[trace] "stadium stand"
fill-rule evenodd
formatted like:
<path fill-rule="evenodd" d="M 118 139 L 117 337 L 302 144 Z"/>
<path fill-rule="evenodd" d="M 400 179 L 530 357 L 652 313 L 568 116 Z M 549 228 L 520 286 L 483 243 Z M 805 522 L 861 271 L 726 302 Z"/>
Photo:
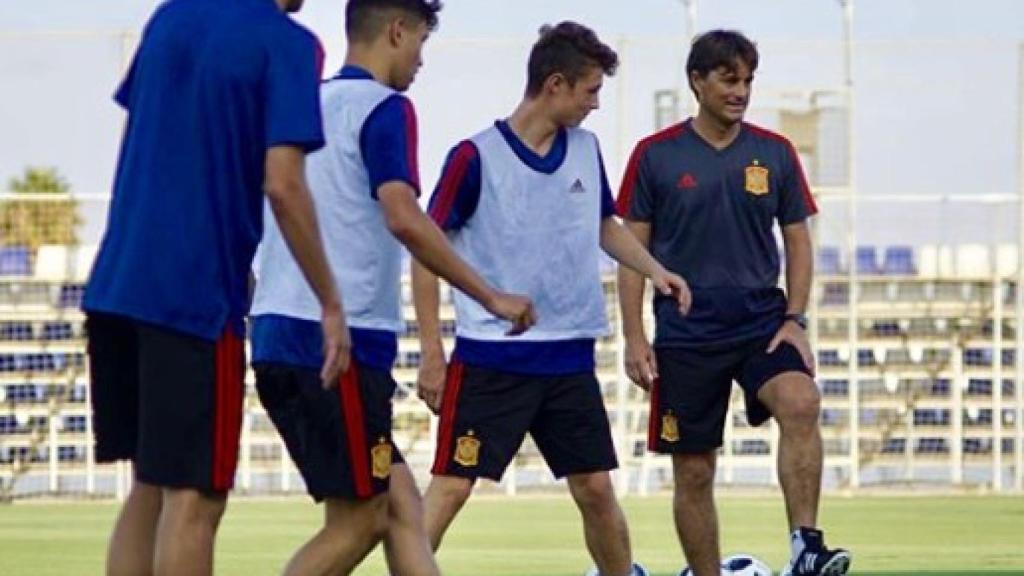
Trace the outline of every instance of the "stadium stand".
<path fill-rule="evenodd" d="M 848 485 L 851 462 L 851 393 L 859 398 L 857 463 L 860 482 L 912 481 L 956 483 L 965 477 L 953 468 L 990 469 L 994 454 L 1014 454 L 1014 323 L 1010 321 L 1015 287 L 1005 278 L 1005 297 L 994 296 L 992 273 L 1016 270 L 1016 249 L 981 246 L 858 246 L 853 260 L 861 277 L 856 289 L 858 347 L 851 349 L 848 338 L 850 292 L 841 248 L 822 245 L 817 255 L 817 352 L 823 403 L 821 418 L 831 487 Z M 0 499 L 43 494 L 116 494 L 126 479 L 125 470 L 92 463 L 83 315 L 77 310 L 96 246 L 43 245 L 33 253 L 20 245 L 0 249 Z M 632 490 L 642 493 L 664 487 L 667 463 L 646 453 L 647 399 L 634 385 L 620 387 L 619 342 L 614 333 L 598 342 L 597 357 L 599 377 L 620 446 L 625 478 Z M 436 423 L 414 395 L 419 353 L 408 285 L 402 290 L 407 319 L 394 375 L 399 384 L 395 407 L 396 437 L 417 473 L 424 474 L 431 460 Z M 298 492 L 303 488 L 273 428 L 250 389 L 238 485 L 242 493 Z M 740 394 L 736 394 L 721 459 L 724 484 L 771 483 L 775 447 L 772 429 L 748 427 Z M 537 448 L 530 441 L 501 485 L 483 484 L 482 489 L 513 493 L 556 485 L 544 470 Z M 442 332 L 450 343 L 455 331 L 450 288 L 442 292 Z M 616 321 L 616 290 L 610 274 L 605 283 L 610 320 Z M 994 302 L 1005 306 L 1000 334 L 995 333 Z M 1002 409 L 995 406 L 996 370 L 1001 369 Z"/>

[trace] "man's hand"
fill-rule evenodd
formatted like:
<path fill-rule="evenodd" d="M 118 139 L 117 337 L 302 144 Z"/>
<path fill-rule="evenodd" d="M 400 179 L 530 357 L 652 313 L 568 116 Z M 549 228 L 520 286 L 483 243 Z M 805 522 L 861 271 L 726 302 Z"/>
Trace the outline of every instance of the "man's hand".
<path fill-rule="evenodd" d="M 330 389 L 336 387 L 340 375 L 345 373 L 349 369 L 352 343 L 343 312 L 340 306 L 323 308 L 321 324 L 323 336 L 323 345 L 324 363 L 320 375 L 324 389 Z"/>
<path fill-rule="evenodd" d="M 805 365 L 808 369 L 812 377 L 816 374 L 815 358 L 805 331 L 796 322 L 789 320 L 785 320 L 771 341 L 767 349 L 767 353 L 771 354 L 784 342 L 788 343 L 794 347 L 799 353 Z"/>
<path fill-rule="evenodd" d="M 653 349 L 644 335 L 626 338 L 624 361 L 627 376 L 637 385 L 646 391 L 650 391 L 652 384 L 658 376 L 656 357 Z"/>
<path fill-rule="evenodd" d="M 439 413 L 446 383 L 446 364 L 443 354 L 431 353 L 422 355 L 417 378 L 417 395 L 435 414 Z"/>
<path fill-rule="evenodd" d="M 508 294 L 499 292 L 487 303 L 486 307 L 489 312 L 512 323 L 512 327 L 506 334 L 510 336 L 520 335 L 538 322 L 532 301 L 528 297 L 512 294 Z"/>
<path fill-rule="evenodd" d="M 688 285 L 682 277 L 661 268 L 660 270 L 651 276 L 651 278 L 654 288 L 660 293 L 667 296 L 671 295 L 677 302 L 678 308 L 681 314 L 685 316 L 688 313 L 692 303 L 692 295 Z"/>

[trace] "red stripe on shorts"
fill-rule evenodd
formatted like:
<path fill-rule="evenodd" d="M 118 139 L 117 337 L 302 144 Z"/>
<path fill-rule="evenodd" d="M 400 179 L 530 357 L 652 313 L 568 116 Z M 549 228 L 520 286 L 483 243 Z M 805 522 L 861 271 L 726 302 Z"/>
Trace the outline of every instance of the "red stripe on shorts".
<path fill-rule="evenodd" d="M 215 345 L 215 386 L 213 466 L 213 488 L 217 491 L 226 491 L 232 488 L 237 466 L 243 410 L 244 378 L 243 342 L 229 328 Z"/>
<path fill-rule="evenodd" d="M 348 444 L 349 457 L 351 466 L 356 496 L 360 498 L 370 498 L 373 494 L 369 458 L 369 453 L 365 430 L 364 409 L 360 391 L 357 365 L 353 360 L 348 370 L 340 377 L 339 386 L 339 395 Z"/>
<path fill-rule="evenodd" d="M 435 459 L 431 472 L 435 475 L 442 475 L 446 473 L 451 454 L 454 429 L 455 414 L 464 374 L 464 364 L 454 359 L 449 365 L 446 384 L 442 403 Z"/>
<path fill-rule="evenodd" d="M 660 391 L 661 383 L 660 378 L 655 378 L 652 384 L 650 394 L 650 403 L 648 433 L 648 449 L 655 452 L 657 448 L 657 440 L 659 436 L 660 412 Z"/>

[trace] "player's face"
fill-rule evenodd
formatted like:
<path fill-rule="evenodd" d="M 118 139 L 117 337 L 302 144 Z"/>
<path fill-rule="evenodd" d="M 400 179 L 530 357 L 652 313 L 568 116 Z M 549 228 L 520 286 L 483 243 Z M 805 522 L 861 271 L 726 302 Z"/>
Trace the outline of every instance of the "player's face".
<path fill-rule="evenodd" d="M 602 69 L 597 66 L 592 66 L 571 86 L 565 83 L 557 101 L 559 110 L 559 120 L 562 125 L 573 127 L 579 126 L 592 111 L 598 109 L 600 104 L 599 94 L 603 84 L 604 74 Z"/>
<path fill-rule="evenodd" d="M 407 90 L 415 80 L 415 76 L 422 65 L 422 51 L 424 44 L 429 36 L 429 30 L 426 22 L 420 21 L 415 24 L 403 24 L 398 27 L 399 31 L 396 38 L 397 56 L 390 84 L 392 88 L 401 91 Z"/>
<path fill-rule="evenodd" d="M 693 77 L 693 84 L 697 92 L 701 110 L 725 125 L 736 124 L 742 120 L 748 106 L 752 89 L 753 75 L 748 66 L 740 60 L 733 68 L 722 66 L 708 73 L 706 77 L 701 77 L 695 73 Z"/>

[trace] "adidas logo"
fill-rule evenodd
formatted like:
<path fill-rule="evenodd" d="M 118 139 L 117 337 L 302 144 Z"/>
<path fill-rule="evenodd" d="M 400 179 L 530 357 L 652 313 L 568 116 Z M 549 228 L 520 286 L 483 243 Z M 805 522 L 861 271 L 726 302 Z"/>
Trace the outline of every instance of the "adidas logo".
<path fill-rule="evenodd" d="M 677 188 L 684 189 L 692 189 L 698 187 L 697 181 L 691 173 L 686 172 L 682 176 L 677 183 Z"/>
<path fill-rule="evenodd" d="M 583 193 L 586 191 L 585 187 L 582 182 L 578 177 L 570 188 L 569 192 L 574 194 Z"/>

